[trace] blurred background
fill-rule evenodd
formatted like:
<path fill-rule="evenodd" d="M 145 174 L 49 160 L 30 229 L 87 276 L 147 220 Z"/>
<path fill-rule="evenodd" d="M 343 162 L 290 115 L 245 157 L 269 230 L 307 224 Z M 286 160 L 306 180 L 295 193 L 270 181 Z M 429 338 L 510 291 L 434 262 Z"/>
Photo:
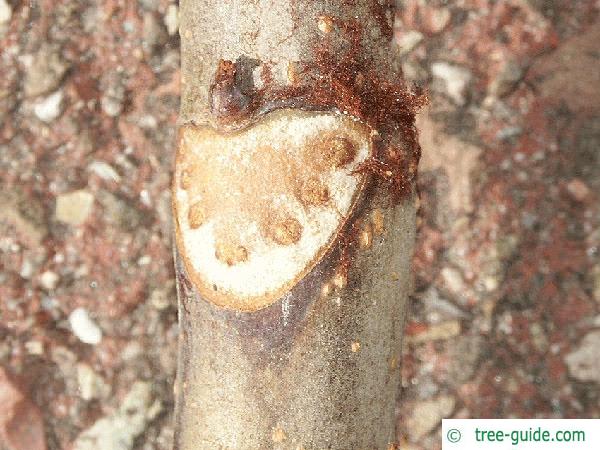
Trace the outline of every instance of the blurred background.
<path fill-rule="evenodd" d="M 396 16 L 395 37 L 406 78 L 427 88 L 432 102 L 418 117 L 424 156 L 420 165 L 418 239 L 414 260 L 415 284 L 404 349 L 403 394 L 398 408 L 403 450 L 439 449 L 441 418 L 599 418 L 600 414 L 600 33 L 599 0 L 403 0 Z M 177 335 L 176 299 L 172 269 L 169 183 L 179 99 L 178 3 L 167 0 L 0 0 L 0 447 L 4 450 L 170 450 Z"/>

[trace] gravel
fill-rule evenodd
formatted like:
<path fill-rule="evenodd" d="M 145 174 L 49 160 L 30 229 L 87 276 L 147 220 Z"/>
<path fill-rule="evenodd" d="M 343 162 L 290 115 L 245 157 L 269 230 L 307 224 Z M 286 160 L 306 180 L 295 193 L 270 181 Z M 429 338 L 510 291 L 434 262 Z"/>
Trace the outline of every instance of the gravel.
<path fill-rule="evenodd" d="M 466 68 L 443 62 L 434 62 L 431 66 L 432 73 L 434 77 L 442 82 L 443 92 L 449 96 L 455 103 L 462 106 L 466 103 L 466 96 L 467 88 L 472 79 L 471 72 Z"/>
<path fill-rule="evenodd" d="M 579 381 L 593 381 L 600 384 L 600 359 L 599 355 L 600 343 L 600 330 L 596 330 L 591 332 L 584 336 L 578 347 L 564 358 L 568 366 L 570 374 Z"/>
<path fill-rule="evenodd" d="M 35 104 L 34 108 L 34 112 L 38 119 L 42 120 L 44 122 L 49 123 L 55 120 L 60 115 L 62 111 L 63 95 L 63 91 L 57 91 L 47 97 L 41 101 Z"/>
<path fill-rule="evenodd" d="M 100 343 L 102 339 L 102 331 L 96 323 L 90 318 L 87 310 L 80 307 L 73 310 L 69 316 L 69 322 L 74 335 L 81 341 L 87 344 L 96 345 Z"/>
<path fill-rule="evenodd" d="M 136 381 L 116 412 L 100 419 L 78 436 L 73 445 L 73 450 L 131 450 L 134 445 L 135 439 L 143 433 L 148 423 L 154 419 L 161 409 L 160 401 L 154 402 L 151 383 Z"/>
<path fill-rule="evenodd" d="M 57 196 L 55 214 L 56 219 L 67 224 L 74 226 L 82 225 L 87 220 L 91 213 L 94 202 L 94 195 L 85 190 L 79 190 Z"/>

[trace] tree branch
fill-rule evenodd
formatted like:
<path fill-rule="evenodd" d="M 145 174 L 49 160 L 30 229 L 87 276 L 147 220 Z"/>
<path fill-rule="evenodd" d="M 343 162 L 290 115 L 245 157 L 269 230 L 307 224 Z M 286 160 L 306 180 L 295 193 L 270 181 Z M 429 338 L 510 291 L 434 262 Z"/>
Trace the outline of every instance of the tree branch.
<path fill-rule="evenodd" d="M 180 355 L 176 396 L 176 449 L 325 449 L 386 449 L 395 446 L 395 406 L 400 384 L 399 361 L 415 228 L 413 188 L 419 152 L 414 125 L 415 110 L 425 101 L 422 95 L 409 91 L 394 68 L 389 45 L 393 16 L 391 4 L 374 0 L 279 0 L 181 0 L 182 71 L 183 85 L 180 135 L 173 188 L 173 203 L 176 226 L 176 268 L 180 309 Z"/>

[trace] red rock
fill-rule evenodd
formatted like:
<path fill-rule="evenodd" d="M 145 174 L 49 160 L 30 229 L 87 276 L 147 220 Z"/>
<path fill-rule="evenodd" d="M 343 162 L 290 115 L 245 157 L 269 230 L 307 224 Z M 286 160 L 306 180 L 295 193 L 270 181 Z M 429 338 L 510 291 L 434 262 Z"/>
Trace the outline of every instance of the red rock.
<path fill-rule="evenodd" d="M 551 315 L 555 324 L 560 327 L 575 324 L 583 319 L 583 318 L 592 316 L 594 309 L 592 302 L 588 298 L 581 296 L 570 295 L 566 298 L 558 299 L 551 309 Z"/>
<path fill-rule="evenodd" d="M 426 324 L 425 324 L 412 321 L 407 323 L 405 330 L 405 334 L 408 336 L 414 336 L 423 333 L 427 331 L 428 327 Z"/>
<path fill-rule="evenodd" d="M 449 9 L 445 8 L 436 8 L 427 6 L 422 9 L 422 15 L 423 29 L 432 34 L 436 34 L 441 32 L 447 27 L 450 22 L 451 18 L 451 14 Z"/>
<path fill-rule="evenodd" d="M 555 383 L 559 383 L 564 382 L 566 375 L 566 366 L 560 355 L 553 355 L 548 358 L 546 363 L 548 370 L 549 378 Z"/>
<path fill-rule="evenodd" d="M 38 408 L 28 399 L 23 394 L 9 379 L 4 369 L 0 368 L 0 448 L 8 450 L 45 450 L 47 449 L 44 433 L 44 427 L 41 414 Z"/>
<path fill-rule="evenodd" d="M 596 24 L 563 44 L 555 51 L 538 59 L 528 72 L 529 81 L 539 82 L 540 94 L 556 104 L 565 103 L 570 110 L 577 112 L 585 112 L 593 109 L 600 101 L 600 93 L 596 86 L 600 83 L 600 75 L 598 71 L 590 69 L 598 63 L 593 53 L 597 50 L 597 44 L 600 37 L 600 26 Z"/>
<path fill-rule="evenodd" d="M 590 190 L 586 184 L 581 180 L 577 178 L 571 180 L 567 185 L 567 189 L 570 195 L 576 200 L 581 202 L 586 199 L 590 192 Z"/>

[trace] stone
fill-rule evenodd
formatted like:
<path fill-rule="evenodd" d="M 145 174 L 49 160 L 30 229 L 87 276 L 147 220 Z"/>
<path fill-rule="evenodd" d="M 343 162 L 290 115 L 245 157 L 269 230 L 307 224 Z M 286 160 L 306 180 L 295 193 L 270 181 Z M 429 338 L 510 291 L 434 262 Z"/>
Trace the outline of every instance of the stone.
<path fill-rule="evenodd" d="M 115 117 L 121 114 L 125 98 L 125 87 L 123 86 L 121 78 L 117 76 L 109 76 L 107 80 L 108 85 L 103 94 L 100 101 L 102 110 L 104 113 L 110 117 Z"/>
<path fill-rule="evenodd" d="M 569 369 L 570 374 L 579 381 L 592 381 L 600 384 L 600 359 L 598 356 L 598 350 L 600 347 L 600 330 L 596 330 L 588 333 L 581 341 L 577 349 L 566 355 L 565 361 Z"/>
<path fill-rule="evenodd" d="M 448 358 L 449 362 L 446 378 L 450 386 L 458 386 L 472 378 L 477 368 L 483 350 L 484 340 L 480 335 L 468 335 L 458 336 L 458 337 L 448 342 Z"/>
<path fill-rule="evenodd" d="M 572 197 L 576 200 L 580 202 L 584 201 L 590 193 L 590 189 L 580 178 L 576 178 L 572 180 L 567 184 L 567 190 Z"/>
<path fill-rule="evenodd" d="M 43 206 L 36 200 L 17 191 L 4 191 L 0 190 L 0 236 L 9 236 L 16 235 L 20 241 L 29 247 L 33 248 L 37 248 L 48 233 L 47 226 L 44 219 L 44 213 Z"/>
<path fill-rule="evenodd" d="M 447 417 L 451 414 L 455 407 L 456 399 L 451 396 L 440 396 L 434 399 L 418 403 L 411 412 L 406 424 L 406 431 L 411 441 L 418 442 L 429 433 L 439 426 L 442 419 Z"/>
<path fill-rule="evenodd" d="M 419 138 L 422 149 L 422 156 L 419 166 L 419 172 L 442 170 L 447 174 L 448 180 L 447 192 L 441 191 L 449 198 L 441 198 L 442 207 L 450 210 L 456 215 L 473 212 L 474 204 L 472 196 L 472 173 L 476 173 L 480 165 L 480 157 L 482 149 L 444 132 L 440 123 L 434 121 L 427 110 L 417 116 L 417 127 L 419 131 Z"/>
<path fill-rule="evenodd" d="M 123 108 L 122 103 L 124 99 L 117 96 L 109 95 L 104 95 L 101 100 L 101 105 L 102 109 L 107 115 L 111 117 L 115 117 L 119 115 Z"/>
<path fill-rule="evenodd" d="M 56 219 L 69 225 L 76 226 L 83 224 L 90 215 L 94 201 L 94 196 L 86 190 L 79 190 L 68 193 L 59 195 L 56 200 L 55 215 Z"/>
<path fill-rule="evenodd" d="M 499 287 L 500 281 L 499 277 L 493 276 L 487 276 L 482 279 L 482 284 L 484 288 L 487 292 L 491 292 L 495 290 Z"/>
<path fill-rule="evenodd" d="M 160 0 L 138 0 L 138 2 L 142 8 L 143 8 L 148 11 L 155 11 L 159 8 Z"/>
<path fill-rule="evenodd" d="M 143 17 L 143 46 L 147 51 L 151 52 L 155 48 L 162 42 L 164 42 L 166 36 L 165 35 L 164 29 L 156 18 L 155 14 L 151 12 L 146 12 Z"/>
<path fill-rule="evenodd" d="M 535 322 L 530 325 L 529 329 L 530 329 L 531 340 L 535 347 L 538 352 L 542 354 L 546 352 L 549 346 L 549 342 L 544 329 L 541 324 Z"/>
<path fill-rule="evenodd" d="M 29 279 L 32 277 L 34 269 L 34 265 L 33 265 L 31 260 L 29 259 L 23 259 L 23 260 L 19 273 L 20 276 L 25 279 Z"/>
<path fill-rule="evenodd" d="M 44 351 L 44 347 L 42 342 L 35 340 L 30 340 L 24 344 L 25 348 L 26 349 L 28 354 L 38 356 L 43 355 Z"/>
<path fill-rule="evenodd" d="M 6 24 L 10 21 L 12 16 L 12 12 L 11 5 L 5 0 L 0 0 L 0 25 L 2 25 Z"/>
<path fill-rule="evenodd" d="M 176 297 L 175 290 L 174 282 L 170 281 L 163 287 L 152 290 L 152 291 L 149 297 L 149 302 L 155 309 L 159 310 L 163 310 L 171 306 L 177 305 L 171 300 Z"/>
<path fill-rule="evenodd" d="M 57 345 L 50 347 L 49 352 L 50 360 L 55 364 L 58 369 L 58 373 L 65 381 L 67 385 L 67 389 L 72 392 L 77 391 L 76 380 L 76 370 L 77 356 L 67 348 L 62 346 Z"/>
<path fill-rule="evenodd" d="M 130 201 L 120 196 L 117 196 L 107 191 L 103 190 L 97 193 L 98 199 L 104 210 L 103 218 L 106 222 L 130 231 L 137 229 L 141 225 L 142 219 L 142 215 L 141 214 Z"/>
<path fill-rule="evenodd" d="M 178 6 L 174 4 L 170 4 L 167 8 L 163 21 L 167 29 L 168 36 L 174 36 L 178 32 L 179 28 L 179 13 Z"/>
<path fill-rule="evenodd" d="M 444 282 L 446 287 L 453 293 L 459 295 L 465 291 L 465 285 L 461 273 L 456 269 L 449 267 L 444 267 L 441 271 L 441 276 Z"/>
<path fill-rule="evenodd" d="M 44 426 L 41 414 L 37 406 L 28 399 L 9 378 L 5 371 L 0 366 L 0 447 L 4 450 L 47 450 L 46 442 L 44 434 Z"/>
<path fill-rule="evenodd" d="M 591 272 L 592 280 L 592 291 L 594 299 L 596 302 L 600 303 L 600 264 L 593 267 Z"/>
<path fill-rule="evenodd" d="M 69 322 L 74 335 L 86 344 L 95 345 L 101 342 L 102 338 L 102 331 L 94 321 L 90 318 L 86 309 L 79 307 L 72 311 L 69 317 Z"/>
<path fill-rule="evenodd" d="M 132 341 L 125 345 L 120 355 L 122 360 L 122 361 L 129 362 L 136 360 L 144 351 L 144 348 L 136 341 Z"/>
<path fill-rule="evenodd" d="M 48 291 L 51 291 L 55 289 L 60 278 L 55 272 L 49 271 L 44 271 L 40 276 L 40 283 L 43 288 Z"/>
<path fill-rule="evenodd" d="M 443 86 L 443 91 L 457 104 L 461 106 L 466 103 L 465 95 L 466 89 L 472 78 L 471 72 L 468 69 L 441 61 L 433 63 L 431 67 L 432 73 L 435 78 L 442 82 Z"/>
<path fill-rule="evenodd" d="M 404 56 L 409 54 L 422 42 L 424 38 L 423 34 L 417 31 L 411 30 L 404 33 L 397 39 L 397 43 L 399 50 L 400 56 Z"/>
<path fill-rule="evenodd" d="M 34 105 L 34 112 L 37 118 L 44 122 L 49 123 L 55 120 L 62 112 L 63 92 L 59 90 L 55 92 L 39 102 Z"/>
<path fill-rule="evenodd" d="M 584 112 L 589 111 L 591 105 L 600 105 L 600 90 L 596 88 L 600 83 L 600 71 L 593 69 L 598 66 L 597 49 L 600 38 L 600 26 L 596 25 L 587 28 L 562 44 L 555 50 L 537 58 L 527 73 L 526 79 L 540 81 L 537 87 L 540 97 L 544 97 L 559 105 L 565 104 L 572 112 Z"/>
<path fill-rule="evenodd" d="M 441 297 L 439 293 L 435 287 L 431 287 L 420 296 L 426 318 L 429 323 L 437 323 L 454 319 L 464 319 L 468 317 L 460 308 L 445 298 Z"/>
<path fill-rule="evenodd" d="M 151 256 L 147 255 L 143 255 L 137 260 L 137 264 L 140 266 L 144 266 L 149 265 L 152 261 L 152 260 Z"/>
<path fill-rule="evenodd" d="M 453 320 L 429 326 L 425 331 L 412 336 L 406 336 L 406 342 L 414 344 L 418 344 L 431 341 L 442 340 L 446 340 L 460 335 L 461 330 L 461 326 L 460 322 L 456 320 Z"/>
<path fill-rule="evenodd" d="M 448 25 L 450 21 L 451 17 L 451 11 L 447 8 L 427 8 L 424 15 L 424 20 L 429 32 L 435 34 L 439 33 L 445 29 Z"/>
<path fill-rule="evenodd" d="M 104 417 L 95 422 L 91 427 L 84 431 L 77 437 L 72 446 L 72 450 L 131 450 L 135 444 L 135 439 L 143 433 L 147 426 L 160 412 L 162 405 L 157 401 L 153 401 L 152 390 L 150 383 L 138 381 L 133 384 L 130 391 L 125 397 L 119 409 L 112 414 Z"/>
<path fill-rule="evenodd" d="M 109 164 L 105 162 L 101 161 L 94 161 L 88 165 L 88 170 L 101 178 L 106 181 L 113 181 L 117 183 L 121 181 L 121 177 L 117 171 Z"/>
<path fill-rule="evenodd" d="M 84 363 L 79 363 L 77 366 L 77 376 L 80 395 L 82 399 L 87 401 L 100 398 L 104 398 L 108 396 L 111 390 L 109 385 L 97 374 L 94 371 L 90 366 Z"/>
<path fill-rule="evenodd" d="M 24 90 L 26 97 L 32 97 L 42 95 L 57 89 L 65 74 L 69 66 L 63 61 L 58 48 L 49 44 L 43 44 L 37 52 L 32 56 L 30 66 L 25 70 Z"/>
<path fill-rule="evenodd" d="M 491 82 L 489 86 L 489 94 L 496 97 L 502 97 L 510 93 L 517 85 L 524 75 L 523 67 L 513 60 L 509 59 L 505 63 L 497 75 Z"/>

